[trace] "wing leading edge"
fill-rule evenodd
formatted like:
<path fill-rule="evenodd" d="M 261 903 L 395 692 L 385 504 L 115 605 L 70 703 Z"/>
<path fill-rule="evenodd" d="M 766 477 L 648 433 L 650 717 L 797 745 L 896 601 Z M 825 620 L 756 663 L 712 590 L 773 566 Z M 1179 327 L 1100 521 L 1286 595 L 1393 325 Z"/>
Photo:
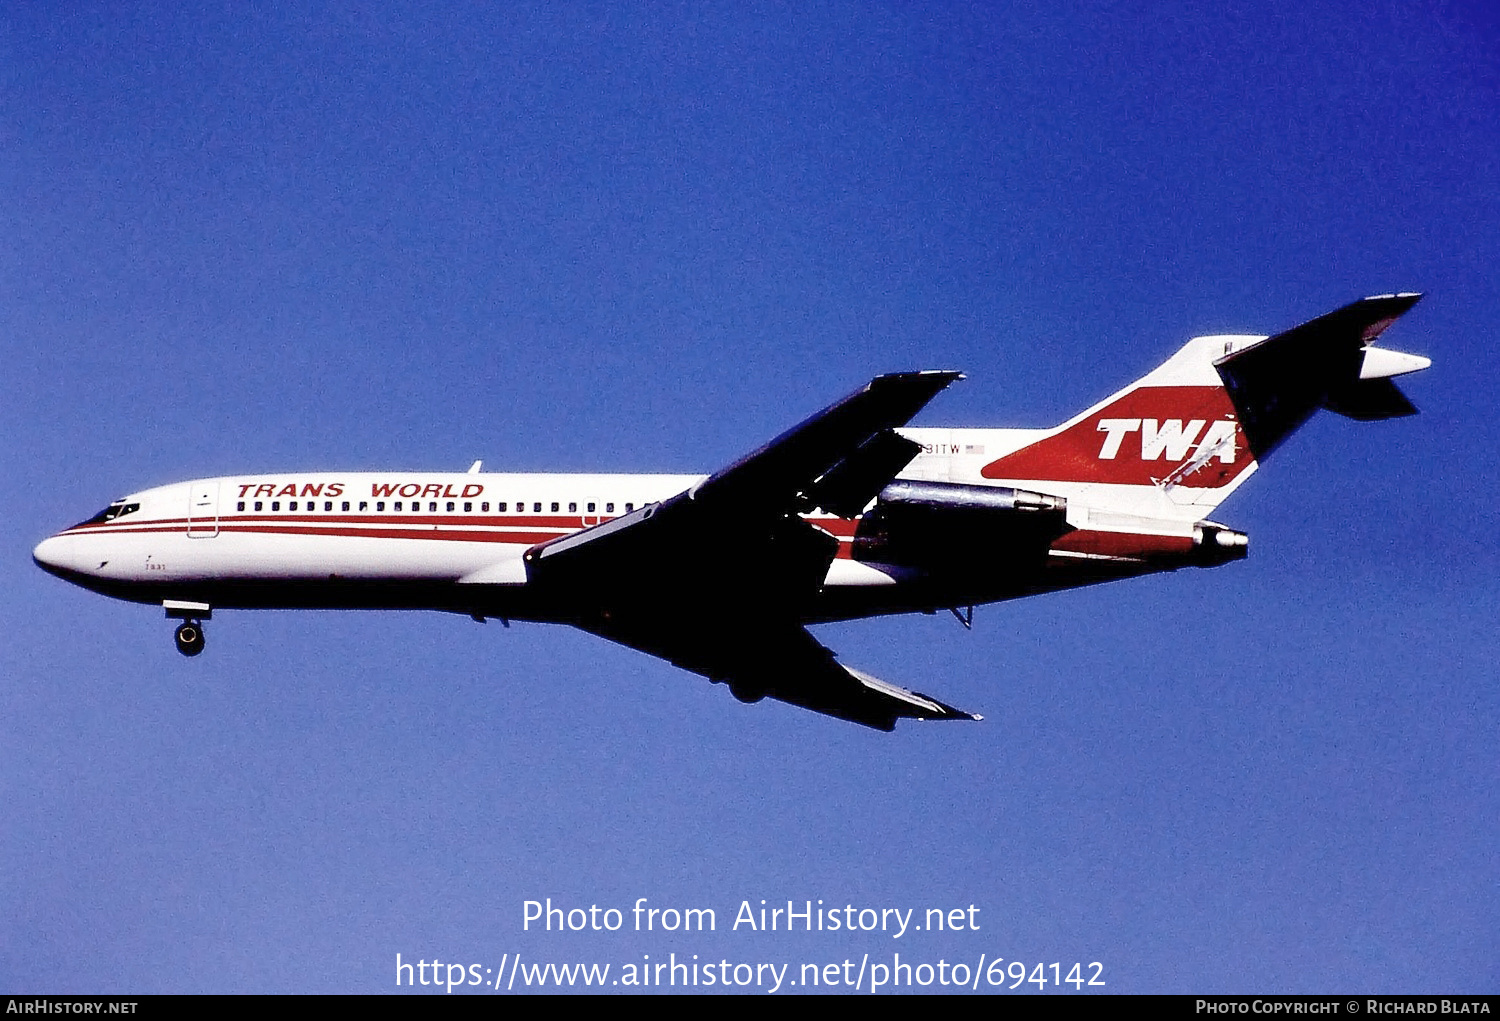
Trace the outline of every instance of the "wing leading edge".
<path fill-rule="evenodd" d="M 884 375 L 683 493 L 598 526 L 533 547 L 524 555 L 528 581 L 571 624 L 728 685 L 743 702 L 771 698 L 879 729 L 892 730 L 897 719 L 978 719 L 932 698 L 887 683 L 843 665 L 802 627 L 803 612 L 818 593 L 839 545 L 833 536 L 798 516 L 816 506 L 852 518 L 911 461 L 919 448 L 894 432 L 961 374 L 943 371 Z"/>

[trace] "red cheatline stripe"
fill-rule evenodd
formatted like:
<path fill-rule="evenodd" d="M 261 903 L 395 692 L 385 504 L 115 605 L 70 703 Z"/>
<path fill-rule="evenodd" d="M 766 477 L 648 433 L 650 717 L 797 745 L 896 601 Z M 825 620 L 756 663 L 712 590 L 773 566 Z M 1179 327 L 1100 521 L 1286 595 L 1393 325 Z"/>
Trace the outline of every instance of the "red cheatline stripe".
<path fill-rule="evenodd" d="M 483 531 L 451 528 L 439 529 L 417 526 L 379 528 L 305 527 L 290 523 L 278 525 L 238 525 L 221 523 L 218 532 L 222 534 L 253 534 L 412 539 L 487 542 L 529 545 L 570 534 L 565 530 L 497 530 Z M 141 527 L 114 530 L 113 535 L 171 534 L 184 535 L 188 531 L 180 525 L 175 527 Z M 207 533 L 212 529 L 205 527 L 200 531 Z"/>
<path fill-rule="evenodd" d="M 426 512 L 417 513 L 397 512 L 381 514 L 353 514 L 336 512 L 308 513 L 233 514 L 221 515 L 217 520 L 221 524 L 233 522 L 276 522 L 356 524 L 361 523 L 388 524 L 409 522 L 414 525 L 443 524 L 564 528 L 576 530 L 585 527 L 582 516 L 513 515 L 505 516 L 470 514 L 436 515 Z M 216 519 L 209 517 L 193 518 L 135 519 L 86 526 L 75 526 L 65 531 L 72 533 L 106 531 L 110 532 L 123 531 L 145 525 L 155 526 L 171 525 L 186 526 L 190 524 L 211 526 Z M 598 516 L 598 523 L 613 520 L 614 516 Z"/>
<path fill-rule="evenodd" d="M 243 524 L 221 521 L 218 532 L 236 534 L 287 535 L 478 542 L 520 545 L 532 545 L 558 538 L 572 533 L 565 529 L 539 531 L 516 528 L 484 530 L 453 528 L 433 529 L 430 524 L 413 523 L 402 527 L 340 527 L 342 522 L 329 521 L 329 527 L 307 527 L 294 522 L 283 521 L 275 524 Z M 157 526 L 143 523 L 137 526 L 113 529 L 109 534 L 186 534 L 186 529 L 183 524 Z M 845 557 L 852 544 L 851 537 L 839 537 L 840 555 Z"/>
<path fill-rule="evenodd" d="M 373 525 L 385 528 L 429 529 L 433 526 L 502 529 L 550 529 L 566 534 L 594 526 L 584 524 L 581 516 L 506 516 L 406 514 L 402 513 L 353 515 L 330 512 L 322 514 L 240 514 L 209 518 L 175 518 L 103 523 L 99 525 L 73 527 L 60 534 L 116 534 L 179 531 L 192 527 L 196 530 L 210 530 L 216 526 L 222 530 L 245 530 L 248 523 L 268 523 L 290 529 L 296 526 L 323 525 L 329 534 L 344 534 L 332 530 L 338 527 Z M 837 518 L 812 518 L 811 523 L 840 538 L 852 537 L 859 522 Z M 310 529 L 296 534 L 318 534 L 320 529 Z M 600 515 L 599 524 L 615 518 Z"/>
<path fill-rule="evenodd" d="M 272 527 L 245 526 L 241 527 L 221 527 L 220 532 L 239 533 L 367 538 L 404 539 L 501 543 L 517 545 L 531 545 L 557 538 L 568 533 L 556 531 L 539 532 L 454 530 L 406 530 L 370 528 L 352 529 L 308 528 L 293 526 Z"/>
<path fill-rule="evenodd" d="M 83 524 L 72 526 L 59 534 L 78 534 L 99 532 L 103 531 L 114 532 L 125 530 L 130 530 L 132 526 L 147 524 L 154 526 L 176 524 L 184 527 L 189 520 L 185 518 L 151 519 L 139 520 L 132 516 L 131 520 L 122 522 L 118 520 L 96 524 Z"/>
<path fill-rule="evenodd" d="M 565 534 L 585 528 L 580 518 L 520 517 L 397 515 L 284 515 L 240 515 L 195 519 L 180 518 L 133 521 L 86 528 L 71 528 L 60 534 L 118 534 L 185 530 L 191 526 L 194 530 L 228 529 L 240 527 L 248 523 L 266 523 L 280 526 L 323 525 L 329 528 L 373 525 L 387 528 L 430 529 L 435 525 L 446 527 L 532 529 L 551 529 Z"/>

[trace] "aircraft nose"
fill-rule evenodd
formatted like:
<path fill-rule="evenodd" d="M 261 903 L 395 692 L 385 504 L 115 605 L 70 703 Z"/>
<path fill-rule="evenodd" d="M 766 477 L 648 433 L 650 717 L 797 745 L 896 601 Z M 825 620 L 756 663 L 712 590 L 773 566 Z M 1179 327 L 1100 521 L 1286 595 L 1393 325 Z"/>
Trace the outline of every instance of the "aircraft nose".
<path fill-rule="evenodd" d="M 78 571 L 79 565 L 73 562 L 77 559 L 77 550 L 70 550 L 68 541 L 61 536 L 54 536 L 40 542 L 33 550 L 33 559 L 37 566 L 51 574 L 65 576 L 68 571 Z"/>
<path fill-rule="evenodd" d="M 44 540 L 33 549 L 33 560 L 42 568 L 57 566 L 57 549 L 59 544 L 55 536 Z"/>

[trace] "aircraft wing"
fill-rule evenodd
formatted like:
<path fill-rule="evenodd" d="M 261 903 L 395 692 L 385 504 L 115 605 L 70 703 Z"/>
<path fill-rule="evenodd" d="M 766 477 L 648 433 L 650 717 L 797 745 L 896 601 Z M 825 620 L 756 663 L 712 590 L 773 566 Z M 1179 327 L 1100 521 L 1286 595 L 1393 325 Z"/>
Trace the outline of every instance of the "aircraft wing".
<path fill-rule="evenodd" d="M 927 696 L 893 685 L 842 664 L 805 629 L 793 622 L 775 618 L 755 620 L 742 617 L 720 620 L 652 619 L 629 613 L 584 625 L 586 630 L 663 659 L 716 682 L 726 682 L 739 700 L 752 703 L 768 697 L 884 731 L 893 731 L 897 719 L 981 719 Z"/>
<path fill-rule="evenodd" d="M 799 497 L 812 498 L 817 488 L 834 488 L 845 477 L 866 475 L 871 464 L 893 465 L 854 512 L 841 516 L 852 517 L 918 453 L 917 445 L 889 431 L 906 423 L 939 392 L 963 375 L 953 371 L 929 371 L 881 375 L 869 384 L 708 478 L 691 492 L 695 500 L 730 502 L 784 512 L 812 507 L 799 506 Z"/>
<path fill-rule="evenodd" d="M 657 597 L 730 599 L 757 604 L 812 596 L 820 587 L 837 546 L 833 537 L 797 516 L 820 505 L 853 518 L 917 454 L 918 445 L 893 432 L 961 374 L 954 372 L 916 372 L 884 375 L 681 494 L 597 526 L 532 547 L 524 556 L 528 583 L 541 590 L 640 595 L 646 589 Z"/>
<path fill-rule="evenodd" d="M 961 374 L 949 371 L 884 375 L 685 492 L 600 525 L 531 548 L 524 556 L 528 585 L 563 618 L 581 628 L 660 657 L 715 680 L 728 681 L 742 698 L 771 697 L 882 729 L 891 729 L 896 718 L 969 718 L 967 714 L 842 666 L 800 626 L 804 612 L 818 593 L 838 548 L 837 539 L 798 516 L 818 506 L 853 517 L 916 455 L 917 445 L 893 432 Z"/>

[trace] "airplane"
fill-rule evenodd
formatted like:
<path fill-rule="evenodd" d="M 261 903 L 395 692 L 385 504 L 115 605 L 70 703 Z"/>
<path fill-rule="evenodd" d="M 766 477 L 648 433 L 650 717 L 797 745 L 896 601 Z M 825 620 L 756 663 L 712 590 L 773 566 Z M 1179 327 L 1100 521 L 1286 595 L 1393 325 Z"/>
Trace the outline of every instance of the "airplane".
<path fill-rule="evenodd" d="M 202 479 L 135 492 L 34 547 L 34 562 L 60 578 L 110 597 L 164 607 L 181 654 L 197 656 L 213 610 L 262 608 L 429 609 L 494 620 L 564 623 L 663 659 L 718 683 L 747 704 L 767 697 L 877 729 L 892 731 L 898 719 L 955 720 L 982 718 L 843 664 L 806 629 L 811 624 L 897 613 L 951 611 L 967 628 L 977 605 L 1186 567 L 1213 567 L 1245 558 L 1249 538 L 1208 516 L 1258 469 L 1260 462 L 1320 408 L 1363 421 L 1403 417 L 1417 410 L 1391 379 L 1429 367 L 1430 359 L 1374 346 L 1374 340 L 1421 298 L 1417 293 L 1372 296 L 1273 336 L 1198 336 L 1144 377 L 1052 429 L 909 428 L 907 422 L 962 374 L 949 370 L 887 373 L 712 475 L 484 474 L 477 460 L 467 473 L 355 472 L 271 474 Z"/>

